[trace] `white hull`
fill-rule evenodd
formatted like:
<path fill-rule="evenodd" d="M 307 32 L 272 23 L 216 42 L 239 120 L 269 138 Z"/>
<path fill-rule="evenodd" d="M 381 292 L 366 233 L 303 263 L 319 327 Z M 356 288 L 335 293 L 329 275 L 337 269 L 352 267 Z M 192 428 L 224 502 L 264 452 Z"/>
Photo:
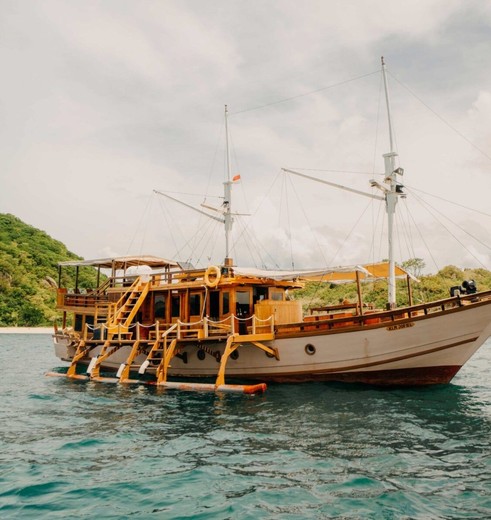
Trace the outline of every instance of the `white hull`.
<path fill-rule="evenodd" d="M 284 382 L 301 382 L 321 380 L 364 382 L 378 384 L 431 384 L 448 382 L 491 334 L 491 301 L 486 300 L 481 303 L 461 307 L 439 314 L 416 317 L 392 323 L 388 322 L 347 329 L 335 329 L 318 333 L 306 332 L 293 334 L 264 343 L 278 350 L 279 360 L 246 342 L 237 349 L 238 359 L 228 358 L 226 370 L 226 379 L 245 379 Z M 220 365 L 217 360 L 224 351 L 225 341 L 200 343 L 193 341 L 180 347 L 183 358 L 173 357 L 169 371 L 169 378 L 188 378 L 216 377 Z M 102 368 L 117 370 L 127 359 L 132 346 L 126 345 L 102 363 Z M 55 353 L 61 359 L 70 361 L 75 353 L 75 347 L 67 345 L 66 338 L 61 335 L 55 335 Z M 147 358 L 142 354 L 136 358 L 133 367 L 135 371 Z M 96 356 L 103 346 L 99 346 L 91 351 L 90 357 Z M 198 359 L 198 351 L 202 348 L 206 353 L 203 360 Z"/>

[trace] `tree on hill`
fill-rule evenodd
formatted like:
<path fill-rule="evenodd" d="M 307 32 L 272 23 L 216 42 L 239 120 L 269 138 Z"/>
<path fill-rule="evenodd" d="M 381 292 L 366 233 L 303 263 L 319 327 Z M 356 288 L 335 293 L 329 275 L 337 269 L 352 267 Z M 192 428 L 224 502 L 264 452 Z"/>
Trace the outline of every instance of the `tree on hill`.
<path fill-rule="evenodd" d="M 0 214 L 0 326 L 32 326 L 51 325 L 58 315 L 55 310 L 56 294 L 56 282 L 58 275 L 57 264 L 62 261 L 82 259 L 68 250 L 64 244 L 52 238 L 44 232 L 26 224 L 16 217 L 10 214 Z M 88 272 L 84 281 L 88 287 L 95 282 L 95 273 Z"/>

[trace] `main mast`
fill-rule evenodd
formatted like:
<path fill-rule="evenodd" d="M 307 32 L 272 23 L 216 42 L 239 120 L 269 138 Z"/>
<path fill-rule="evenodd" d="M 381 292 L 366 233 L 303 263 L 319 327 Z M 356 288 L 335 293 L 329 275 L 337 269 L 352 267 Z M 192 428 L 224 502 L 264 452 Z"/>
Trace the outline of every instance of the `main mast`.
<path fill-rule="evenodd" d="M 222 216 L 216 216 L 181 201 L 163 192 L 156 190 L 154 192 L 174 201 L 212 219 L 224 224 L 225 234 L 225 252 L 224 267 L 229 268 L 233 266 L 233 260 L 230 256 L 230 237 L 234 220 L 234 215 L 245 215 L 247 214 L 232 213 L 232 186 L 236 178 L 231 179 L 231 166 L 229 141 L 228 120 L 228 108 L 225 104 L 225 122 L 226 144 L 226 180 L 224 183 L 224 200 L 221 208 L 212 207 L 202 203 L 201 206 L 207 209 L 218 213 Z"/>
<path fill-rule="evenodd" d="M 402 184 L 398 182 L 397 175 L 402 175 L 404 169 L 400 168 L 396 168 L 395 160 L 398 155 L 395 150 L 389 95 L 386 67 L 383 56 L 381 59 L 386 101 L 389 132 L 390 152 L 383 155 L 385 166 L 385 177 L 384 182 L 388 184 L 388 188 L 384 189 L 385 194 L 386 208 L 388 219 L 388 246 L 389 268 L 388 297 L 388 307 L 393 309 L 396 305 L 396 290 L 395 267 L 393 233 L 395 210 L 399 194 L 402 194 Z"/>
<path fill-rule="evenodd" d="M 228 121 L 228 108 L 225 104 L 225 123 L 226 145 L 226 161 L 227 179 L 224 183 L 224 203 L 223 201 L 224 210 L 223 217 L 224 215 L 225 238 L 225 254 L 224 267 L 230 267 L 233 265 L 233 261 L 230 255 L 230 234 L 233 226 L 232 205 L 232 189 L 231 189 L 233 182 L 231 179 L 231 166 L 229 142 Z"/>

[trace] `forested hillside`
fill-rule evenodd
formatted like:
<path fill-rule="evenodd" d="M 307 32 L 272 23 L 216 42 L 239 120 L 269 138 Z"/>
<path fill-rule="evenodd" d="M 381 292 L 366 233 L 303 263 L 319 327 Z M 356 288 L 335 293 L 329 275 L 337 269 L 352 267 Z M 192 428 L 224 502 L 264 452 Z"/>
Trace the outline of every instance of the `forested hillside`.
<path fill-rule="evenodd" d="M 52 238 L 44 232 L 24 223 L 13 215 L 7 214 L 0 214 L 0 326 L 35 326 L 52 324 L 57 315 L 54 309 L 56 299 L 57 263 L 61 261 L 81 258 L 72 253 L 60 242 Z"/>

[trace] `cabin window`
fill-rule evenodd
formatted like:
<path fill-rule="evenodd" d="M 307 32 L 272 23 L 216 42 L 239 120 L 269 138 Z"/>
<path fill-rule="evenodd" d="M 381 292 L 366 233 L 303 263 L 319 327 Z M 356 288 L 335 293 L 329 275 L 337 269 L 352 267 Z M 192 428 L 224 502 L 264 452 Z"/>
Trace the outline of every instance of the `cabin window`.
<path fill-rule="evenodd" d="M 268 295 L 268 288 L 266 287 L 254 287 L 253 290 L 253 302 L 254 304 L 260 301 L 267 299 Z"/>
<path fill-rule="evenodd" d="M 171 306 L 172 318 L 176 318 L 180 317 L 180 295 L 178 294 L 173 294 L 171 298 L 172 298 L 171 302 Z"/>
<path fill-rule="evenodd" d="M 270 299 L 277 301 L 281 301 L 283 300 L 284 292 L 283 290 L 273 289 L 271 289 L 270 292 Z"/>
<path fill-rule="evenodd" d="M 250 315 L 250 292 L 246 291 L 236 290 L 236 303 L 237 301 L 236 310 L 237 317 L 241 317 L 246 315 Z"/>
<path fill-rule="evenodd" d="M 201 294 L 197 293 L 191 293 L 189 296 L 189 312 L 190 316 L 199 316 L 201 313 Z"/>
<path fill-rule="evenodd" d="M 231 313 L 230 312 L 230 294 L 228 291 L 222 293 L 222 313 L 223 315 Z"/>
<path fill-rule="evenodd" d="M 209 294 L 209 315 L 211 319 L 218 320 L 220 315 L 219 306 L 219 295 L 220 295 L 219 291 L 211 291 Z"/>
<path fill-rule="evenodd" d="M 155 295 L 154 304 L 154 315 L 156 319 L 161 318 L 161 319 L 165 319 L 165 295 L 160 294 L 156 294 L 158 295 Z"/>

